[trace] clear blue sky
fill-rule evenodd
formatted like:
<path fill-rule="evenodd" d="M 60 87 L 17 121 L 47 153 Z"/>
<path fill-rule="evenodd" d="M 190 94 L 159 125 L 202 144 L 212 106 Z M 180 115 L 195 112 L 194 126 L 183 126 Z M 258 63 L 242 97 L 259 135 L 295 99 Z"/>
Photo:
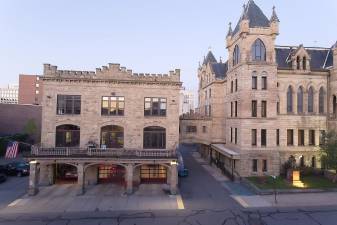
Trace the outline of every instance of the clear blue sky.
<path fill-rule="evenodd" d="M 18 83 L 18 74 L 42 74 L 42 63 L 49 63 L 57 65 L 62 69 L 91 70 L 111 62 L 118 63 L 136 72 L 165 73 L 174 68 L 182 68 L 182 80 L 188 89 L 197 89 L 197 67 L 210 45 L 217 59 L 221 56 L 226 58 L 225 37 L 230 21 L 236 24 L 242 11 L 243 0 L 165 0 L 122 1 L 104 0 L 97 1 L 89 0 L 0 0 L 0 63 L 1 75 L 0 86 Z M 280 19 L 280 34 L 277 40 L 277 44 L 286 45 L 297 45 L 330 47 L 337 39 L 337 0 L 314 1 L 302 0 L 255 0 L 269 18 L 274 4 Z"/>

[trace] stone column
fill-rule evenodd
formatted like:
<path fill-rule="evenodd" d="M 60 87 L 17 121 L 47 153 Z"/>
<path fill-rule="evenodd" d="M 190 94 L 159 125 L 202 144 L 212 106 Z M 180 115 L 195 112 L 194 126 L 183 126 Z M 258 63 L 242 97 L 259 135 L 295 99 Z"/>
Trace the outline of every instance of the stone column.
<path fill-rule="evenodd" d="M 178 176 L 177 165 L 178 164 L 174 163 L 171 165 L 170 172 L 170 191 L 172 195 L 176 195 L 177 193 Z"/>
<path fill-rule="evenodd" d="M 125 176 L 126 182 L 126 193 L 128 194 L 132 194 L 133 190 L 133 164 L 127 164 L 126 169 L 126 178 Z"/>
<path fill-rule="evenodd" d="M 39 180 L 39 185 L 46 186 L 50 185 L 48 170 L 48 165 L 44 163 L 40 163 L 39 168 L 40 173 Z"/>
<path fill-rule="evenodd" d="M 52 165 L 48 165 L 47 169 L 48 171 L 48 177 L 49 183 L 50 185 L 54 184 L 54 164 L 50 164 Z"/>
<path fill-rule="evenodd" d="M 84 182 L 85 180 L 84 165 L 85 164 L 82 163 L 78 164 L 77 169 L 78 178 L 77 187 L 77 195 L 83 195 L 85 191 Z"/>
<path fill-rule="evenodd" d="M 38 182 L 38 178 L 39 172 L 37 166 L 37 162 L 35 161 L 31 161 L 30 164 L 30 168 L 29 183 L 28 194 L 31 196 L 33 196 L 37 194 L 38 192 L 38 185 L 37 187 Z"/>

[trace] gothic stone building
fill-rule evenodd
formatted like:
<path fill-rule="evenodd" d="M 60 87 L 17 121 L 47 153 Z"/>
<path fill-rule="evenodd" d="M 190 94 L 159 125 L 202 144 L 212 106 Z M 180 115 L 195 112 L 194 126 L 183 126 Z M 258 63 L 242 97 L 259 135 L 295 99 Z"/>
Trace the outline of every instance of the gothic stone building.
<path fill-rule="evenodd" d="M 177 163 L 176 150 L 179 140 L 179 92 L 181 88 L 180 75 L 180 70 L 171 71 L 167 74 L 135 74 L 118 64 L 110 64 L 99 69 L 95 72 L 58 70 L 56 66 L 45 64 L 43 75 L 39 77 L 43 84 L 42 109 L 42 129 L 41 146 L 34 149 L 29 157 L 31 164 L 31 170 L 29 188 L 31 194 L 36 194 L 40 185 L 47 185 L 72 182 L 77 184 L 79 194 L 82 194 L 87 186 L 102 183 L 116 183 L 124 186 L 127 193 L 132 193 L 133 188 L 141 184 L 154 183 L 167 183 L 172 194 L 176 193 L 177 185 Z"/>
<path fill-rule="evenodd" d="M 250 0 L 245 6 L 241 18 L 233 31 L 230 26 L 227 38 L 227 46 L 229 58 L 226 62 L 217 61 L 210 50 L 198 70 L 199 88 L 199 107 L 197 113 L 181 116 L 180 135 L 181 142 L 201 144 L 200 153 L 232 177 L 260 176 L 265 175 L 279 175 L 282 164 L 287 161 L 290 157 L 294 157 L 299 166 L 320 167 L 318 148 L 321 134 L 329 129 L 335 129 L 336 125 L 337 69 L 337 48 L 336 44 L 329 48 L 296 46 L 278 46 L 274 44 L 279 32 L 279 20 L 274 9 L 269 20 L 254 2 Z"/>

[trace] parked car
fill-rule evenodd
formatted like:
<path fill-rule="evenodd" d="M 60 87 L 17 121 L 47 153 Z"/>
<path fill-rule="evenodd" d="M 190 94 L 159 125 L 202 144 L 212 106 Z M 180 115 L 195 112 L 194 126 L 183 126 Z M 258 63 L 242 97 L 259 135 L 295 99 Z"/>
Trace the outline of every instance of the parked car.
<path fill-rule="evenodd" d="M 5 166 L 4 165 L 0 165 L 0 183 L 5 182 L 7 178 L 6 174 L 6 170 L 7 171 Z"/>
<path fill-rule="evenodd" d="M 7 178 L 6 174 L 2 173 L 0 173 L 0 183 L 1 183 L 5 182 Z"/>
<path fill-rule="evenodd" d="M 7 164 L 6 169 L 6 171 L 7 175 L 16 176 L 20 176 L 18 177 L 29 175 L 29 164 L 25 162 L 14 162 Z"/>

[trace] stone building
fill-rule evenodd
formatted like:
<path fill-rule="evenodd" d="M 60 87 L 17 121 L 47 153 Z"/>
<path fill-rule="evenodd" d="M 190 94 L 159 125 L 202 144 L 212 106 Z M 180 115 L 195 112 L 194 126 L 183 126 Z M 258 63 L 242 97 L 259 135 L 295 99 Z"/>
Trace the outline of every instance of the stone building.
<path fill-rule="evenodd" d="M 58 70 L 56 66 L 44 64 L 44 74 L 39 78 L 43 85 L 42 106 L 42 125 L 41 146 L 33 149 L 29 157 L 31 164 L 31 170 L 29 188 L 31 194 L 36 194 L 39 185 L 50 185 L 56 183 L 72 182 L 76 184 L 81 195 L 85 190 L 86 186 L 101 183 L 113 183 L 125 186 L 127 193 L 132 193 L 133 188 L 141 184 L 154 183 L 167 183 L 171 193 L 175 194 L 177 187 L 177 163 L 176 150 L 179 140 L 179 92 L 181 88 L 180 75 L 180 70 L 171 71 L 167 74 L 136 74 L 119 64 L 110 64 L 94 71 L 78 71 Z"/>
<path fill-rule="evenodd" d="M 210 50 L 198 70 L 199 88 L 199 102 L 198 113 L 182 116 L 180 126 L 180 139 L 182 143 L 201 143 L 200 152 L 225 173 L 233 178 L 240 177 L 270 175 L 280 175 L 281 167 L 290 157 L 294 157 L 299 166 L 320 167 L 318 148 L 321 134 L 329 129 L 335 129 L 336 125 L 337 67 L 337 43 L 330 47 L 278 46 L 274 43 L 279 33 L 279 20 L 274 8 L 269 20 L 255 2 L 251 0 L 245 6 L 242 14 L 234 30 L 230 26 L 226 39 L 229 58 L 225 62 L 217 61 Z"/>
<path fill-rule="evenodd" d="M 185 114 L 195 110 L 194 103 L 194 93 L 191 91 L 184 88 L 180 91 L 179 109 L 179 115 Z"/>

